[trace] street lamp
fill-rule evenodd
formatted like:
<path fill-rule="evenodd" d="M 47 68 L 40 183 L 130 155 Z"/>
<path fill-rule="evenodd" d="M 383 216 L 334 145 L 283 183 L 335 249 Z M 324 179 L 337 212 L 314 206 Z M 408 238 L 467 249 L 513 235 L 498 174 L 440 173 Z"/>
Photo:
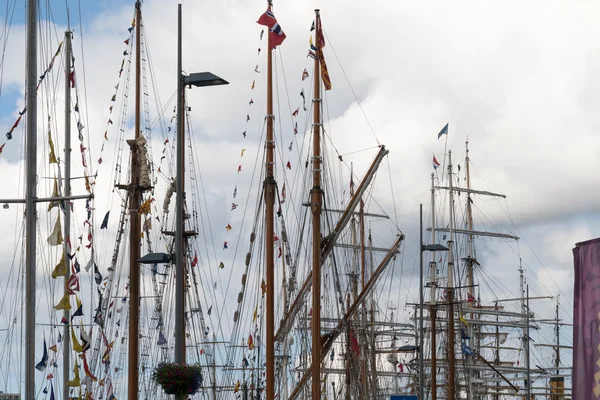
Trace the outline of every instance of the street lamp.
<path fill-rule="evenodd" d="M 198 73 L 193 73 L 182 77 L 184 86 L 189 86 L 190 89 L 192 86 L 199 87 L 212 86 L 221 85 L 225 85 L 229 84 L 229 82 L 215 75 L 210 72 L 202 72 Z"/>
<path fill-rule="evenodd" d="M 175 260 L 176 285 L 175 290 L 175 363 L 185 366 L 185 344 L 184 297 L 185 271 L 183 263 L 184 257 L 184 248 L 183 244 L 184 230 L 183 212 L 184 184 L 184 165 L 185 137 L 184 133 L 185 99 L 184 86 L 204 87 L 208 86 L 225 85 L 229 82 L 209 72 L 193 73 L 184 77 L 182 70 L 182 6 L 178 3 L 178 32 L 177 65 L 177 142 L 176 211 Z"/>
<path fill-rule="evenodd" d="M 138 263 L 143 264 L 164 264 L 169 263 L 172 259 L 172 255 L 164 253 L 148 253 L 142 257 L 137 260 Z"/>
<path fill-rule="evenodd" d="M 423 244 L 423 208 L 421 203 L 420 205 L 420 286 L 419 290 L 420 302 L 420 314 L 419 318 L 420 322 L 419 347 L 419 400 L 424 400 L 424 360 L 423 356 L 424 350 L 423 312 L 424 302 L 423 268 L 423 251 L 429 251 L 433 252 L 438 251 L 448 251 L 449 249 L 445 246 L 436 243 L 427 245 Z M 436 380 L 436 374 L 434 370 L 432 373 L 432 379 Z M 435 352 L 434 348 L 431 352 Z"/>

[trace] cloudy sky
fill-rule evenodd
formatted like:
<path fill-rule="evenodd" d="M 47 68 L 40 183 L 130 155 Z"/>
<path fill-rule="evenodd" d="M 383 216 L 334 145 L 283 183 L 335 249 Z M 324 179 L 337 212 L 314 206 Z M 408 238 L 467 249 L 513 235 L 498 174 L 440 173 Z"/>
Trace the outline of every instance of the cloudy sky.
<path fill-rule="evenodd" d="M 600 54 L 595 38 L 600 35 L 596 17 L 599 6 L 590 0 L 567 4 L 561 1 L 507 1 L 500 3 L 473 1 L 414 2 L 383 0 L 370 4 L 353 0 L 275 2 L 275 14 L 288 37 L 277 53 L 277 89 L 281 96 L 276 107 L 290 125 L 289 114 L 300 104 L 301 71 L 310 65 L 306 57 L 313 10 L 320 7 L 327 43 L 325 51 L 334 88 L 326 95 L 328 128 L 340 154 L 347 155 L 362 172 L 374 153 L 352 157 L 353 153 L 384 143 L 390 152 L 386 173 L 393 177 L 393 184 L 376 186 L 387 214 L 398 214 L 398 225 L 406 235 L 404 268 L 414 276 L 418 257 L 418 205 L 423 202 L 428 212 L 432 152 L 440 161 L 444 160 L 445 138 L 437 141 L 437 132 L 450 121 L 447 148 L 453 150 L 453 163 L 464 164 L 464 143 L 468 136 L 475 183 L 482 189 L 503 193 L 509 199 L 481 215 L 523 238 L 518 247 L 533 292 L 541 295 L 561 293 L 562 315 L 569 322 L 572 314 L 572 249 L 576 242 L 600 236 L 597 157 L 600 147 L 595 111 L 600 105 L 596 67 L 600 67 Z M 203 178 L 208 188 L 209 203 L 219 207 L 216 225 L 225 221 L 238 162 L 241 145 L 255 158 L 258 147 L 262 116 L 256 115 L 249 129 L 245 122 L 250 96 L 260 108 L 264 102 L 262 95 L 250 92 L 251 81 L 264 82 L 264 71 L 256 75 L 254 65 L 264 66 L 264 52 L 257 57 L 259 28 L 255 22 L 267 5 L 262 1 L 225 0 L 217 2 L 183 1 L 184 49 L 183 69 L 187 72 L 210 70 L 230 81 L 230 86 L 188 91 Z M 76 1 L 69 0 L 77 60 L 86 62 L 87 124 L 92 142 L 101 143 L 109 105 L 133 12 L 133 1 L 82 1 L 81 21 Z M 177 0 L 148 0 L 144 2 L 144 23 L 158 90 L 164 104 L 175 91 Z M 0 101 L 0 123 L 8 130 L 22 104 L 24 73 L 24 4 L 17 0 L 10 33 L 6 40 Z M 17 197 L 21 192 L 16 177 L 22 168 L 22 130 L 17 132 L 0 157 L 0 198 Z M 499 273 L 496 279 L 513 282 L 519 264 L 484 241 L 479 250 L 486 264 L 512 265 L 510 274 Z M 55 46 L 66 26 L 65 1 L 50 1 L 51 17 L 43 4 L 43 17 L 57 24 L 45 37 Z M 15 216 L 0 215 L 3 226 L 15 227 Z M 253 136 L 246 145 L 240 133 L 246 130 Z M 10 253 L 13 242 L 0 245 L 0 250 Z M 48 54 L 43 54 L 40 69 L 47 64 Z M 475 220 L 476 230 L 488 224 Z M 84 57 L 80 54 L 82 29 Z"/>

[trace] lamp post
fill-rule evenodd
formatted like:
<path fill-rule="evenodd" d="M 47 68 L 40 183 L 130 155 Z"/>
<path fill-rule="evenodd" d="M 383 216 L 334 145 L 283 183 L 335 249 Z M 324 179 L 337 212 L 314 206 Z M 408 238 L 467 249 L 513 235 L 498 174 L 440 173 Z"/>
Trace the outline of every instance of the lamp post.
<path fill-rule="evenodd" d="M 184 132 L 185 102 L 184 86 L 202 87 L 228 84 L 227 81 L 209 72 L 194 73 L 184 77 L 182 70 L 182 6 L 178 3 L 178 25 L 177 70 L 177 136 L 176 203 L 176 226 L 175 243 L 176 281 L 175 294 L 176 298 L 175 305 L 175 363 L 185 366 L 185 332 L 184 309 L 185 269 L 183 264 L 184 260 L 184 221 L 183 217 L 184 193 L 184 170 L 185 138 Z"/>
<path fill-rule="evenodd" d="M 440 244 L 431 244 L 427 245 L 423 244 L 423 208 L 421 203 L 420 205 L 420 275 L 419 302 L 420 306 L 419 317 L 419 375 L 419 400 L 424 400 L 424 363 L 423 352 L 424 342 L 423 319 L 424 296 L 423 273 L 423 251 L 429 251 L 433 252 L 438 251 L 448 251 L 448 248 Z M 432 379 L 436 379 L 435 370 L 432 374 Z M 431 350 L 435 352 L 435 349 Z"/>

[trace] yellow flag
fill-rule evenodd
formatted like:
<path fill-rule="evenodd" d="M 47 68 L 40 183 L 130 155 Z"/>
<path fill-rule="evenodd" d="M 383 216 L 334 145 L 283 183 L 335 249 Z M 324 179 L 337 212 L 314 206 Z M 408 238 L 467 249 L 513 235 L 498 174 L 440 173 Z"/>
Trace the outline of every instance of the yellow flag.
<path fill-rule="evenodd" d="M 146 214 L 150 213 L 151 209 L 151 206 L 152 198 L 149 198 L 146 200 L 140 205 L 139 210 L 140 214 L 146 215 Z"/>
<path fill-rule="evenodd" d="M 60 220 L 60 213 L 59 213 L 51 235 L 49 236 L 47 240 L 50 245 L 55 246 L 61 245 L 63 243 L 62 230 Z"/>
<path fill-rule="evenodd" d="M 81 386 L 81 383 L 79 375 L 79 367 L 77 361 L 74 366 L 74 378 L 71 380 L 67 382 L 67 386 L 70 387 L 77 387 Z"/>
<path fill-rule="evenodd" d="M 71 326 L 71 332 L 72 344 L 73 350 L 77 352 L 77 353 L 81 353 L 83 349 L 81 344 L 79 343 L 75 334 L 73 326 Z"/>
<path fill-rule="evenodd" d="M 57 180 L 58 179 L 54 178 L 54 186 L 52 194 L 52 197 L 57 197 L 59 196 L 58 191 L 58 185 Z M 59 202 L 57 201 L 50 201 L 48 207 L 48 211 L 49 211 L 53 208 L 59 206 Z"/>
<path fill-rule="evenodd" d="M 253 323 L 255 323 L 257 318 L 258 305 L 256 305 L 253 316 Z"/>
<path fill-rule="evenodd" d="M 89 193 L 91 193 L 91 186 L 90 181 L 88 175 L 84 173 L 84 178 L 86 190 Z"/>
<path fill-rule="evenodd" d="M 66 276 L 67 274 L 67 267 L 64 256 L 64 251 L 61 258 L 59 262 L 55 267 L 51 275 L 53 279 L 55 279 L 59 276 Z"/>
<path fill-rule="evenodd" d="M 50 164 L 54 163 L 57 164 L 58 162 L 56 158 L 54 147 L 54 144 L 51 137 L 51 133 L 49 129 L 48 131 L 48 135 L 49 151 L 49 162 Z"/>
<path fill-rule="evenodd" d="M 70 297 L 68 293 L 66 292 L 63 297 L 60 301 L 55 307 L 56 310 L 70 310 L 71 308 L 70 301 Z"/>
<path fill-rule="evenodd" d="M 467 321 L 463 316 L 464 315 L 460 314 L 459 318 L 461 322 L 462 323 L 466 326 L 468 326 L 468 322 Z"/>

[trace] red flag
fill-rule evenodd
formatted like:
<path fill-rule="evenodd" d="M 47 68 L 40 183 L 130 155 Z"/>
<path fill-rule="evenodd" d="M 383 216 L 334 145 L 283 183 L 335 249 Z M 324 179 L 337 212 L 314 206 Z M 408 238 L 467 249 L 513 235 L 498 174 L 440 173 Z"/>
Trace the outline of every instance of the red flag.
<path fill-rule="evenodd" d="M 303 81 L 310 76 L 309 75 L 309 74 L 306 68 L 305 68 L 302 74 L 302 81 Z"/>
<path fill-rule="evenodd" d="M 467 293 L 467 299 L 468 297 L 467 301 L 471 303 L 474 303 L 476 299 L 475 298 L 471 293 Z"/>
<path fill-rule="evenodd" d="M 269 37 L 270 45 L 273 49 L 279 45 L 285 40 L 286 36 L 282 30 L 275 17 L 271 9 L 271 6 L 269 6 L 266 12 L 258 19 L 257 23 L 261 25 L 267 26 L 269 29 Z"/>
<path fill-rule="evenodd" d="M 357 339 L 353 331 L 351 329 L 349 332 L 350 345 L 351 349 L 357 356 L 360 355 L 360 347 Z"/>
<path fill-rule="evenodd" d="M 299 111 L 299 107 L 292 113 L 292 117 L 293 115 L 294 117 L 298 115 Z"/>
<path fill-rule="evenodd" d="M 286 165 L 287 168 L 291 170 L 291 163 L 289 160 Z"/>

